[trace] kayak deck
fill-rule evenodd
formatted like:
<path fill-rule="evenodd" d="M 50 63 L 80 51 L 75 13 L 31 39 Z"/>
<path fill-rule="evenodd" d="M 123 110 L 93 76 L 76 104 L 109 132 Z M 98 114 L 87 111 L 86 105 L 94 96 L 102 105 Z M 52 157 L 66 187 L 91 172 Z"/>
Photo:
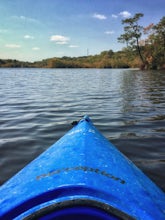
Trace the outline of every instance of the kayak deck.
<path fill-rule="evenodd" d="M 81 217 L 87 219 L 135 219 L 144 220 L 165 219 L 165 194 L 147 177 L 129 160 L 120 152 L 98 131 L 89 118 L 86 115 L 79 123 L 54 144 L 7 182 L 0 188 L 0 217 L 3 219 L 52 219 L 81 219 Z"/>

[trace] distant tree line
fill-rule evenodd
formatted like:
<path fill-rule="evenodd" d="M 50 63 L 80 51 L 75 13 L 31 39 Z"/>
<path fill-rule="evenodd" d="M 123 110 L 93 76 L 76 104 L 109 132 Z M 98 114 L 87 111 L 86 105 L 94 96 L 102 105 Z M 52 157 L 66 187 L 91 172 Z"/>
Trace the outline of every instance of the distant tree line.
<path fill-rule="evenodd" d="M 135 68 L 139 66 L 140 65 L 140 61 L 138 57 L 134 52 L 132 53 L 124 49 L 124 50 L 116 52 L 114 52 L 111 50 L 102 52 L 98 55 L 78 57 L 67 57 L 65 56 L 61 58 L 54 57 L 56 58 L 45 59 L 41 61 L 33 62 L 26 62 L 15 60 L 7 59 L 9 60 L 4 60 L 0 59 L 0 67 L 4 67 L 12 68 L 10 67 L 21 68 L 72 68 Z"/>
<path fill-rule="evenodd" d="M 53 58 L 44 60 L 40 62 L 35 62 L 34 65 L 36 67 L 55 68 L 125 68 L 136 67 L 140 64 L 139 59 L 138 57 L 133 55 L 127 56 L 127 52 L 126 54 L 125 51 L 112 52 L 114 51 L 110 50 L 108 51 L 104 51 L 97 55 L 90 56 L 76 57 L 67 57 L 65 56 L 61 58 Z"/>
<path fill-rule="evenodd" d="M 0 67 L 7 68 L 13 68 L 28 67 L 33 67 L 33 64 L 29 62 L 25 62 L 16 60 L 14 59 L 15 60 L 9 59 L 0 59 Z"/>
<path fill-rule="evenodd" d="M 155 25 L 151 23 L 146 27 L 139 25 L 139 19 L 144 15 L 141 13 L 136 13 L 133 17 L 122 20 L 122 24 L 124 25 L 124 33 L 117 40 L 122 43 L 126 43 L 126 47 L 119 51 L 115 52 L 111 50 L 104 51 L 97 55 L 86 56 L 80 57 L 69 57 L 65 56 L 61 58 L 57 58 L 57 57 L 35 62 L 26 62 L 15 60 L 8 59 L 6 60 L 0 59 L 0 67 L 13 67 L 20 68 L 18 67 L 29 68 L 130 68 L 153 69 L 165 69 L 165 17 L 162 18 L 159 23 Z M 140 38 L 143 36 L 143 40 Z"/>

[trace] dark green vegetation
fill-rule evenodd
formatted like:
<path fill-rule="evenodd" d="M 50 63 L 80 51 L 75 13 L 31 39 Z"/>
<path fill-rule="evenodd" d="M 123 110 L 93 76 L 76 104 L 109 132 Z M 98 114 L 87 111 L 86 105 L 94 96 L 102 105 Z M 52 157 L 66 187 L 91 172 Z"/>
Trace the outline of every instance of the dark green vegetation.
<path fill-rule="evenodd" d="M 51 58 L 36 62 L 25 62 L 14 60 L 4 60 L 0 59 L 0 67 L 18 67 L 41 68 L 130 68 L 153 69 L 165 69 L 165 17 L 162 18 L 159 23 L 155 25 L 152 23 L 145 27 L 139 25 L 139 21 L 142 16 L 143 18 L 143 13 L 136 13 L 133 17 L 122 20 L 122 24 L 124 25 L 124 33 L 117 40 L 122 43 L 126 43 L 126 47 L 122 51 L 114 52 L 112 50 L 104 51 L 98 55 L 79 57 L 67 57 L 65 56 L 61 58 Z"/>

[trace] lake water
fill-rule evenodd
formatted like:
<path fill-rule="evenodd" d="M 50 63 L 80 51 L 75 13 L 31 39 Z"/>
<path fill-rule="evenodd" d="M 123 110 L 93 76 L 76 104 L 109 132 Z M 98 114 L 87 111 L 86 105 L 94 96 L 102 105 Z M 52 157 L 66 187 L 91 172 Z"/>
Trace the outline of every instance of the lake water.
<path fill-rule="evenodd" d="M 155 182 L 165 191 L 165 72 L 161 71 L 147 71 L 120 69 L 115 70 L 113 69 L 0 69 L 0 172 L 0 185 L 8 179 L 67 132 L 71 127 L 72 121 L 79 120 L 84 115 L 88 114 L 98 129 L 114 144 Z"/>

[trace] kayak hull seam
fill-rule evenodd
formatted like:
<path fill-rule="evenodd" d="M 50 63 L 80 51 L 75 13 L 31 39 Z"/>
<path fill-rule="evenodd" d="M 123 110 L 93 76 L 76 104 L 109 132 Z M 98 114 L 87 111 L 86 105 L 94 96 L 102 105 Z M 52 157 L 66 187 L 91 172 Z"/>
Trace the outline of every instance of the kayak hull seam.
<path fill-rule="evenodd" d="M 99 209 L 111 216 L 112 215 L 120 220 L 135 220 L 135 218 L 130 216 L 127 214 L 105 203 L 91 199 L 71 199 L 73 200 L 69 200 L 56 203 L 50 205 L 40 209 L 30 215 L 29 215 L 22 219 L 25 220 L 35 220 L 39 218 L 49 214 L 53 212 L 55 212 L 59 210 L 71 207 L 78 207 L 76 206 L 85 207 L 83 206 Z"/>

